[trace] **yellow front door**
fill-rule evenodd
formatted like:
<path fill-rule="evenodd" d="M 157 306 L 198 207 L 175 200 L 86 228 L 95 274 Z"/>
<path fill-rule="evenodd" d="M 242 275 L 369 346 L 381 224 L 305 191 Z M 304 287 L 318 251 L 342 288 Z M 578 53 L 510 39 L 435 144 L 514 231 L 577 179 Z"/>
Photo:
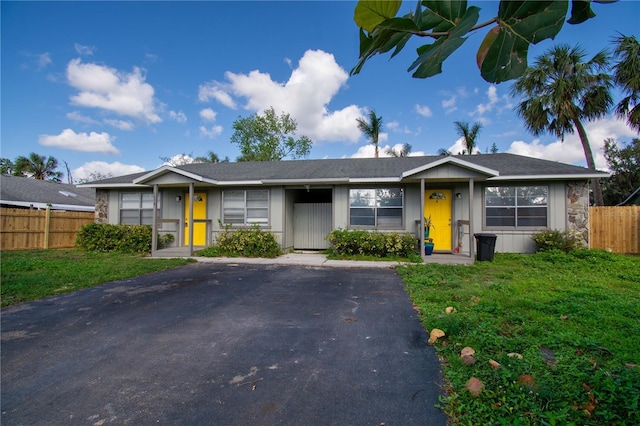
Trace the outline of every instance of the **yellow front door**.
<path fill-rule="evenodd" d="M 432 190 L 425 190 L 425 196 L 424 215 L 427 219 L 430 215 L 433 225 L 430 230 L 429 237 L 433 239 L 434 245 L 434 250 L 439 251 L 448 251 L 452 250 L 452 209 L 451 190 L 444 190 L 440 189 Z"/>
<path fill-rule="evenodd" d="M 206 219 L 206 193 L 195 193 L 193 203 L 193 219 Z M 194 235 L 193 244 L 196 246 L 202 246 L 206 245 L 206 223 L 202 222 L 196 222 L 194 226 Z M 189 244 L 190 225 L 189 220 L 189 207 L 188 193 L 185 197 L 185 245 Z"/>

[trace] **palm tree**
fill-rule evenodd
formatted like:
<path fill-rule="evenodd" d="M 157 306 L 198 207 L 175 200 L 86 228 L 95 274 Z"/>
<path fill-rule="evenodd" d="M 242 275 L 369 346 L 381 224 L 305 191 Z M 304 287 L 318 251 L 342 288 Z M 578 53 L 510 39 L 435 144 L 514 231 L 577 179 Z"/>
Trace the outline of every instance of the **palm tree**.
<path fill-rule="evenodd" d="M 58 163 L 56 159 L 50 156 L 46 158 L 37 154 L 32 152 L 28 157 L 18 156 L 15 161 L 14 176 L 22 176 L 40 180 L 46 180 L 60 182 L 62 177 L 62 172 L 56 170 Z"/>
<path fill-rule="evenodd" d="M 536 136 L 545 133 L 551 133 L 564 140 L 565 134 L 577 131 L 582 144 L 588 168 L 595 170 L 595 162 L 583 121 L 596 119 L 606 115 L 613 103 L 611 94 L 612 78 L 609 73 L 609 56 L 605 50 L 601 51 L 588 61 L 584 63 L 585 53 L 578 45 L 572 48 L 565 44 L 561 44 L 552 48 L 536 59 L 533 67 L 527 69 L 522 76 L 518 78 L 512 87 L 512 95 L 525 97 L 517 107 L 517 114 L 524 119 L 526 127 Z M 603 205 L 602 193 L 598 179 L 593 180 L 595 205 Z"/>
<path fill-rule="evenodd" d="M 385 153 L 393 157 L 408 157 L 412 150 L 412 147 L 409 143 L 402 144 L 401 148 L 398 150 L 394 149 L 396 148 L 388 147 L 385 151 Z"/>
<path fill-rule="evenodd" d="M 368 121 L 361 117 L 357 119 L 358 124 L 358 128 L 369 140 L 375 147 L 375 158 L 379 158 L 379 148 L 378 141 L 379 135 L 383 128 L 383 122 L 382 117 L 378 117 L 373 109 L 370 109 L 368 115 Z"/>
<path fill-rule="evenodd" d="M 216 163 L 220 162 L 220 160 L 217 154 L 216 154 L 212 151 L 208 151 L 206 155 L 204 156 L 200 156 L 193 159 L 194 163 Z"/>
<path fill-rule="evenodd" d="M 471 155 L 476 146 L 476 140 L 479 133 L 482 128 L 482 124 L 478 122 L 474 123 L 470 128 L 469 123 L 457 121 L 453 123 L 455 124 L 457 133 L 462 139 L 465 147 L 461 154 Z"/>
<path fill-rule="evenodd" d="M 618 58 L 618 62 L 614 66 L 614 82 L 621 88 L 624 95 L 626 95 L 615 107 L 616 115 L 621 118 L 626 119 L 630 127 L 640 132 L 640 44 L 635 36 L 620 36 L 615 39 L 616 47 L 614 54 Z"/>

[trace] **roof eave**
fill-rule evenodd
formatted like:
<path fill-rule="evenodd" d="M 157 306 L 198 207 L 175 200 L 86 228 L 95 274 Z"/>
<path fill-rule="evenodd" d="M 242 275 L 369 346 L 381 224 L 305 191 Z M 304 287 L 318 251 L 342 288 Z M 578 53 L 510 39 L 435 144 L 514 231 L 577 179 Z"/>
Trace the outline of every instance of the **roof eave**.
<path fill-rule="evenodd" d="M 44 209 L 49 208 L 53 210 L 63 210 L 76 211 L 95 212 L 95 206 L 91 205 L 76 205 L 66 204 L 48 203 L 40 202 L 20 201 L 4 200 L 0 200 L 0 204 L 5 205 L 11 205 L 21 207 L 31 207 L 40 209 Z"/>
<path fill-rule="evenodd" d="M 498 176 L 487 178 L 487 181 L 502 181 L 531 180 L 575 180 L 596 179 L 610 177 L 610 173 L 600 172 L 584 174 L 559 174 L 537 175 L 518 175 Z"/>
<path fill-rule="evenodd" d="M 89 183 L 85 184 L 81 184 L 77 185 L 78 187 L 97 188 L 149 188 L 149 185 L 140 184 L 136 184 L 127 182 L 128 183 L 113 183 L 109 184 L 105 183 L 101 184 L 98 183 L 94 184 Z"/>
<path fill-rule="evenodd" d="M 342 183 L 348 183 L 350 179 L 346 178 L 318 178 L 314 179 L 267 179 L 259 181 L 263 184 L 270 185 L 289 185 L 312 184 L 319 184 Z"/>
<path fill-rule="evenodd" d="M 348 179 L 348 183 L 397 183 L 401 182 L 402 179 L 397 177 L 388 177 L 384 178 L 352 178 Z"/>

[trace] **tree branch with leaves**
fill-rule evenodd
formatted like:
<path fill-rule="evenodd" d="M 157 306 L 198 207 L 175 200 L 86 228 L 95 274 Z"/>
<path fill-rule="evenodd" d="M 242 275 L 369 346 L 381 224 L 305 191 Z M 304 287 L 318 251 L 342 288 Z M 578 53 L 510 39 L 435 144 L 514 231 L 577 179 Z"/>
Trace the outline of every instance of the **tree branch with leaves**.
<path fill-rule="evenodd" d="M 487 82 L 498 83 L 520 77 L 528 65 L 527 58 L 529 46 L 554 37 L 559 33 L 565 23 L 578 24 L 595 17 L 590 1 L 572 0 L 570 17 L 566 20 L 570 1 L 540 1 L 536 0 L 514 1 L 500 0 L 496 17 L 478 24 L 480 7 L 467 5 L 467 1 L 451 0 L 418 0 L 416 9 L 402 16 L 397 16 L 402 4 L 401 0 L 383 1 L 359 0 L 354 10 L 354 21 L 360 28 L 360 50 L 358 63 L 351 71 L 351 75 L 359 74 L 366 62 L 376 55 L 390 52 L 393 59 L 413 37 L 432 41 L 417 48 L 417 58 L 408 69 L 415 78 L 427 78 L 441 73 L 444 61 L 466 41 L 468 34 L 489 27 L 488 31 L 478 49 L 476 59 L 481 75 Z M 608 3 L 608 0 L 598 1 L 593 3 Z"/>
<path fill-rule="evenodd" d="M 248 117 L 240 118 L 233 123 L 234 133 L 231 137 L 231 142 L 239 146 L 241 155 L 236 161 L 278 161 L 286 158 L 297 159 L 308 157 L 313 141 L 305 135 L 296 138 L 297 122 L 288 114 L 283 112 L 278 116 L 272 106 L 261 114 L 254 114 Z"/>

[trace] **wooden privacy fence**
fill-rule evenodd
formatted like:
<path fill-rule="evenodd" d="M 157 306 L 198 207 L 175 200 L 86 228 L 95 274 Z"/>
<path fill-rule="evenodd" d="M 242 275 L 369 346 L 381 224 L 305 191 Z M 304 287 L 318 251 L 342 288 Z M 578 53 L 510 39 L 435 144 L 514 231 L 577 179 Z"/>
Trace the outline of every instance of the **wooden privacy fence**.
<path fill-rule="evenodd" d="M 75 246 L 76 234 L 83 225 L 94 222 L 94 212 L 53 211 L 49 209 L 38 210 L 3 208 L 0 211 L 0 250 L 48 249 L 71 248 Z"/>
<path fill-rule="evenodd" d="M 617 253 L 636 254 L 640 254 L 640 206 L 605 206 L 603 207 L 590 207 L 590 247 L 596 249 L 610 250 Z"/>

